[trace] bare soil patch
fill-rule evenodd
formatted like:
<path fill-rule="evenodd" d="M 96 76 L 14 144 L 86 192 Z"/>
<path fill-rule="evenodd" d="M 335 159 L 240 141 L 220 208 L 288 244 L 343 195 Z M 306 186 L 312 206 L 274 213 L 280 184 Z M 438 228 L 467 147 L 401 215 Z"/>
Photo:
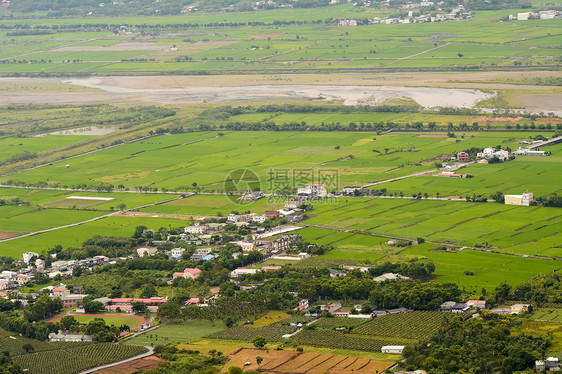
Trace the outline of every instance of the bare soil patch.
<path fill-rule="evenodd" d="M 166 361 L 156 356 L 152 355 L 144 358 L 139 359 L 124 363 L 114 366 L 96 371 L 97 374 L 128 374 L 151 369 L 156 367 L 160 363 Z"/>
<path fill-rule="evenodd" d="M 26 232 L 21 232 L 5 231 L 0 231 L 0 240 L 8 239 L 14 237 L 15 237 L 26 234 L 24 233 Z"/>
<path fill-rule="evenodd" d="M 523 117 L 506 118 L 502 117 L 495 117 L 491 118 L 485 117 L 481 117 L 480 119 L 479 117 L 477 122 L 484 124 L 503 123 L 517 123 L 523 119 Z"/>

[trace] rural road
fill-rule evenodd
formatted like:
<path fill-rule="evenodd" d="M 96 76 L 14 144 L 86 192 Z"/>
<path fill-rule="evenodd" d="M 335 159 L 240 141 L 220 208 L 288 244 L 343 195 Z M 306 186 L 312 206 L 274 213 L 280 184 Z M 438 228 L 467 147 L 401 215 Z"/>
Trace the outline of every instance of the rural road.
<path fill-rule="evenodd" d="M 80 372 L 79 374 L 85 374 L 94 373 L 100 370 L 112 367 L 121 364 L 132 361 L 150 356 L 154 354 L 154 348 L 149 346 L 145 346 L 148 350 L 148 352 L 123 360 L 109 364 L 101 366 L 98 366 L 88 370 Z"/>

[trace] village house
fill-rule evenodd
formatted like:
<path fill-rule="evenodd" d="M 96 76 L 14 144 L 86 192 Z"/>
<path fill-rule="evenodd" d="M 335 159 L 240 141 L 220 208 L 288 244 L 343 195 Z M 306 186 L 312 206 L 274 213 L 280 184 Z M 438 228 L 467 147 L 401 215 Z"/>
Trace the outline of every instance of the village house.
<path fill-rule="evenodd" d="M 389 273 L 385 273 L 379 276 L 378 276 L 373 279 L 376 282 L 381 282 L 397 280 L 406 280 L 411 278 L 399 274 Z"/>
<path fill-rule="evenodd" d="M 558 371 L 560 370 L 560 366 L 559 359 L 556 357 L 549 357 L 545 360 L 539 360 L 535 361 L 535 369 L 540 372 L 543 371 Z"/>
<path fill-rule="evenodd" d="M 23 258 L 23 262 L 26 264 L 29 264 L 30 260 L 34 257 L 38 258 L 39 256 L 39 254 L 32 252 L 26 252 L 22 254 Z"/>
<path fill-rule="evenodd" d="M 54 297 L 61 297 L 70 295 L 70 291 L 63 285 L 55 287 L 52 289 L 52 293 Z"/>
<path fill-rule="evenodd" d="M 336 278 L 345 277 L 347 274 L 345 272 L 335 269 L 329 269 L 330 278 Z"/>
<path fill-rule="evenodd" d="M 181 257 L 185 252 L 186 251 L 185 248 L 173 248 L 170 253 L 170 257 L 174 258 L 175 259 L 181 258 Z"/>
<path fill-rule="evenodd" d="M 324 184 L 311 184 L 297 189 L 297 194 L 300 200 L 311 200 L 318 199 L 328 196 L 327 191 Z"/>
<path fill-rule="evenodd" d="M 87 295 L 77 294 L 72 294 L 70 295 L 62 296 L 61 299 L 64 308 L 72 307 L 76 307 L 80 301 L 81 302 Z"/>
<path fill-rule="evenodd" d="M 453 172 L 445 171 L 440 173 L 436 176 L 442 177 L 461 178 L 466 178 L 470 175 L 468 174 L 458 174 Z"/>
<path fill-rule="evenodd" d="M 146 257 L 152 256 L 157 253 L 157 249 L 155 248 L 138 248 L 137 251 L 138 256 L 142 258 L 145 256 L 148 256 Z"/>
<path fill-rule="evenodd" d="M 402 354 L 403 350 L 404 350 L 405 346 L 393 345 L 389 345 L 387 346 L 383 346 L 381 347 L 381 351 L 382 353 L 391 354 Z"/>
<path fill-rule="evenodd" d="M 256 274 L 258 270 L 259 269 L 251 269 L 244 267 L 239 267 L 231 272 L 231 277 L 235 278 L 238 277 L 249 274 Z"/>
<path fill-rule="evenodd" d="M 288 210 L 292 210 L 297 209 L 300 204 L 299 202 L 295 200 L 290 200 L 292 201 L 286 201 L 284 207 L 284 208 Z"/>
<path fill-rule="evenodd" d="M 470 157 L 468 153 L 464 152 L 461 152 L 457 153 L 457 160 L 459 161 L 463 161 L 465 162 L 470 160 Z"/>
<path fill-rule="evenodd" d="M 301 299 L 299 302 L 298 307 L 296 307 L 300 310 L 304 310 L 309 308 L 310 307 L 309 300 L 307 299 Z"/>
<path fill-rule="evenodd" d="M 26 284 L 27 282 L 31 280 L 31 278 L 29 275 L 23 274 L 19 274 L 16 279 L 17 279 L 17 282 L 18 286 L 22 286 Z"/>
<path fill-rule="evenodd" d="M 237 241 L 233 242 L 230 242 L 237 245 L 241 247 L 243 252 L 249 252 L 254 250 L 255 248 L 255 247 L 254 243 L 250 242 L 242 241 Z"/>
<path fill-rule="evenodd" d="M 53 272 L 58 272 L 62 271 L 67 270 L 68 264 L 68 262 L 63 260 L 59 260 L 51 263 L 51 268 Z"/>
<path fill-rule="evenodd" d="M 495 148 L 489 147 L 487 148 L 486 148 L 481 152 L 477 153 L 477 158 L 483 158 L 487 159 L 490 158 L 495 151 Z"/>
<path fill-rule="evenodd" d="M 187 234 L 198 235 L 203 235 L 208 233 L 209 232 L 209 228 L 207 225 L 203 224 L 196 224 L 194 225 L 185 227 L 183 231 Z"/>
<path fill-rule="evenodd" d="M 72 290 L 72 293 L 78 295 L 79 295 L 83 294 L 84 290 L 84 287 L 82 286 L 74 286 Z"/>
<path fill-rule="evenodd" d="M 508 205 L 513 205 L 530 206 L 530 205 L 533 200 L 533 193 L 527 192 L 526 192 L 521 195 L 504 195 L 504 203 Z"/>
<path fill-rule="evenodd" d="M 180 277 L 187 279 L 195 279 L 201 274 L 201 270 L 196 268 L 185 268 L 183 272 L 177 272 L 173 273 L 173 279 Z"/>
<path fill-rule="evenodd" d="M 252 222 L 257 223 L 262 223 L 266 221 L 267 217 L 268 216 L 263 215 L 259 215 L 255 214 L 257 215 L 252 215 Z"/>
<path fill-rule="evenodd" d="M 465 313 L 469 311 L 470 307 L 463 303 L 458 303 L 454 301 L 447 301 L 443 303 L 442 303 L 439 310 L 440 312 L 461 313 Z"/>
<path fill-rule="evenodd" d="M 194 253 L 190 258 L 191 261 L 204 261 L 205 258 L 208 258 L 208 256 L 212 256 L 211 251 L 212 253 L 212 248 L 198 248 L 200 249 L 196 249 Z"/>
<path fill-rule="evenodd" d="M 476 309 L 476 308 L 481 309 L 486 309 L 487 305 L 485 300 L 470 300 L 465 303 L 465 304 L 470 307 Z"/>
<path fill-rule="evenodd" d="M 531 304 L 521 304 L 517 303 L 519 304 L 515 304 L 510 307 L 511 313 L 512 314 L 517 314 L 527 312 L 530 305 Z"/>
<path fill-rule="evenodd" d="M 93 342 L 93 336 L 91 335 L 68 333 L 59 331 L 58 333 L 50 333 L 48 336 L 50 342 Z"/>
<path fill-rule="evenodd" d="M 529 148 L 523 148 L 519 147 L 513 154 L 518 155 L 527 155 L 542 156 L 546 156 L 546 152 L 544 151 L 528 149 Z"/>

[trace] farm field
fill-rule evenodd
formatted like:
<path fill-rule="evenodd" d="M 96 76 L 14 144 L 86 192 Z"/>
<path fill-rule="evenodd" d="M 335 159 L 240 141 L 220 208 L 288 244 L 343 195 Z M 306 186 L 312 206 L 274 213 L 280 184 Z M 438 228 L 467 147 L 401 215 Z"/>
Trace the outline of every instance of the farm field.
<path fill-rule="evenodd" d="M 371 337 L 364 335 L 350 334 L 346 334 L 338 332 L 332 332 L 324 330 L 303 330 L 288 340 L 294 344 L 306 346 L 314 346 L 338 349 L 346 349 L 362 351 L 377 352 L 381 351 L 382 346 L 389 345 L 411 345 L 400 340 L 395 340 L 391 338 L 386 339 L 382 339 Z"/>
<path fill-rule="evenodd" d="M 71 144 L 89 138 L 89 136 L 81 135 L 61 136 L 63 135 L 49 135 L 51 136 L 24 138 L 10 138 L 0 139 L 0 163 L 9 158 L 21 154 L 25 152 L 34 153 L 56 148 L 60 146 Z"/>
<path fill-rule="evenodd" d="M 534 310 L 533 319 L 542 321 L 558 323 L 562 324 L 562 309 L 552 308 L 538 308 Z"/>
<path fill-rule="evenodd" d="M 283 208 L 285 199 L 277 198 L 270 198 L 266 197 L 253 202 L 235 201 L 240 195 L 227 196 L 205 195 L 194 195 L 186 198 L 165 203 L 157 206 L 153 206 L 140 209 L 141 212 L 171 214 L 201 216 L 227 216 L 233 211 L 237 211 L 241 213 L 247 211 L 254 213 L 262 214 L 266 211 L 277 210 Z"/>
<path fill-rule="evenodd" d="M 98 343 L 96 344 L 90 344 L 52 351 L 38 352 L 15 357 L 15 361 L 19 363 L 26 372 L 33 374 L 72 374 L 96 366 L 118 361 L 141 354 L 147 351 L 144 347 L 140 346 L 106 343 Z"/>
<path fill-rule="evenodd" d="M 522 279 L 527 279 L 536 274 L 554 271 L 560 268 L 562 263 L 560 260 L 549 260 L 523 257 L 506 254 L 494 253 L 465 249 L 459 252 L 447 252 L 437 251 L 435 245 L 425 243 L 406 250 L 402 253 L 407 256 L 415 256 L 424 257 L 435 264 L 436 268 L 435 274 L 439 275 L 436 281 L 445 283 L 449 282 L 457 284 L 473 295 L 480 295 L 482 289 L 493 290 L 497 284 L 504 282 L 514 286 L 520 284 Z M 466 271 L 475 273 L 467 276 Z"/>
<path fill-rule="evenodd" d="M 250 341 L 257 336 L 262 336 L 269 342 L 282 342 L 283 340 L 282 335 L 293 333 L 296 329 L 294 327 L 286 326 L 267 325 L 262 327 L 241 326 L 227 329 L 205 336 L 205 338 L 211 339 L 234 340 Z"/>
<path fill-rule="evenodd" d="M 174 324 L 168 323 L 148 332 L 127 340 L 122 344 L 131 345 L 140 345 L 144 346 L 160 344 L 165 344 L 177 342 L 182 343 L 191 343 L 206 335 L 218 332 L 226 328 L 223 323 L 219 321 L 215 322 L 203 320 L 189 320 L 181 324 Z"/>
<path fill-rule="evenodd" d="M 161 363 L 166 361 L 157 356 L 153 355 L 144 358 L 131 361 L 110 367 L 111 368 L 101 369 L 96 371 L 97 374 L 110 374 L 133 373 L 138 371 L 142 371 L 152 369 L 159 365 Z"/>
<path fill-rule="evenodd" d="M 11 63 L 0 64 L 0 72 L 6 74 L 40 72 L 118 72 L 123 74 L 136 71 L 159 73 L 163 71 L 263 71 L 312 69 L 401 68 L 439 68 L 511 66 L 516 62 L 531 65 L 556 66 L 560 51 L 551 47 L 558 45 L 556 38 L 561 34 L 558 24 L 543 20 L 519 22 L 491 22 L 509 14 L 508 10 L 493 12 L 476 12 L 476 18 L 462 21 L 418 24 L 364 25 L 348 28 L 331 25 L 315 25 L 312 21 L 346 17 L 372 18 L 377 15 L 386 16 L 386 11 L 362 11 L 346 5 L 315 9 L 313 13 L 281 9 L 261 11 L 256 13 L 198 14 L 181 17 L 121 17 L 111 21 L 129 25 L 134 30 L 136 25 L 157 26 L 169 32 L 160 35 L 137 36 L 132 44 L 129 37 L 114 37 L 111 31 L 91 32 L 90 22 L 100 26 L 108 23 L 107 19 L 90 18 L 84 27 L 84 32 L 65 32 L 64 25 L 83 24 L 81 19 L 55 19 L 17 20 L 23 24 L 33 23 L 47 29 L 56 26 L 58 32 L 49 35 L 13 37 L 1 32 L 0 38 L 7 42 L 0 54 L 0 58 L 8 59 Z M 257 16 L 265 25 L 226 27 L 206 27 L 202 25 L 216 22 L 254 22 Z M 275 25 L 275 32 L 271 28 L 276 20 L 307 21 L 308 24 Z M 532 48 L 520 48 L 519 43 L 529 43 L 525 39 L 533 40 Z M 200 26 L 179 28 L 175 25 L 186 22 Z M 16 20 L 6 20 L 6 27 L 13 25 Z M 442 39 L 432 39 L 434 35 L 448 35 Z"/>
<path fill-rule="evenodd" d="M 65 228 L 32 236 L 0 243 L 0 254 L 7 256 L 17 257 L 26 251 L 33 251 L 40 253 L 59 244 L 66 248 L 70 246 L 79 247 L 86 240 L 91 238 L 95 235 L 114 236 L 123 236 L 128 237 L 133 234 L 136 226 L 143 225 L 156 230 L 161 227 L 175 227 L 186 226 L 186 221 L 178 219 L 154 217 L 142 217 L 112 216 L 100 220 L 69 228 Z"/>
<path fill-rule="evenodd" d="M 23 355 L 25 352 L 22 347 L 27 344 L 31 344 L 34 348 L 35 352 L 49 351 L 63 349 L 74 348 L 88 343 L 80 343 L 56 342 L 43 342 L 21 336 L 15 333 L 0 329 L 0 348 L 3 351 L 9 352 L 11 356 Z"/>
<path fill-rule="evenodd" d="M 117 211 L 117 206 L 122 203 L 126 205 L 126 208 L 132 208 L 181 196 L 180 194 L 160 194 L 125 192 L 98 192 L 45 190 L 25 188 L 6 188 L 0 188 L 0 199 L 7 200 L 18 198 L 27 203 L 31 204 L 32 208 L 36 206 L 47 208 L 68 209 L 81 209 L 86 208 L 89 210 L 111 211 L 111 206 Z M 92 200 L 86 199 L 74 199 L 70 197 L 93 198 Z"/>
<path fill-rule="evenodd" d="M 369 235 L 359 235 L 352 233 L 340 232 L 332 230 L 313 227 L 306 227 L 298 231 L 305 241 L 307 241 L 323 245 L 330 245 L 335 248 L 319 257 L 326 259 L 345 259 L 363 262 L 374 262 L 388 255 L 398 251 L 397 247 L 386 246 L 388 239 Z"/>
<path fill-rule="evenodd" d="M 70 211 L 54 209 L 39 209 L 32 207 L 6 206 L 0 207 L 0 230 L 9 232 L 12 231 L 21 232 L 23 229 L 29 232 L 37 231 L 65 225 L 90 219 L 102 215 L 100 212 L 82 211 L 76 210 Z"/>
<path fill-rule="evenodd" d="M 434 335 L 444 323 L 447 316 L 445 313 L 437 312 L 426 312 L 422 311 L 418 312 L 415 311 L 406 313 L 392 314 L 378 317 L 353 329 L 352 334 L 372 335 L 382 337 L 412 339 L 426 339 Z"/>
<path fill-rule="evenodd" d="M 288 372 L 298 374 L 348 373 L 352 370 L 355 373 L 369 373 L 382 372 L 391 366 L 393 363 L 389 361 L 377 360 L 369 358 L 358 358 L 351 356 L 333 355 L 335 354 L 312 352 L 299 352 L 291 350 L 281 350 L 283 351 L 270 350 L 266 351 L 252 348 L 242 348 L 229 355 L 229 360 L 225 366 L 226 367 L 234 366 L 243 367 L 247 361 L 253 363 L 245 368 L 248 370 L 255 370 L 259 368 L 255 361 L 255 357 L 260 356 L 264 359 L 260 367 L 260 371 L 266 372 Z"/>
<path fill-rule="evenodd" d="M 304 185 L 310 178 L 299 177 L 298 171 L 311 168 L 327 172 L 337 169 L 337 177 L 328 188 L 338 189 L 346 185 L 359 185 L 374 181 L 407 175 L 434 168 L 431 158 L 444 154 L 455 154 L 459 151 L 473 147 L 484 147 L 500 143 L 515 149 L 521 135 L 516 133 L 477 133 L 457 134 L 458 139 L 448 138 L 422 137 L 414 133 L 393 133 L 385 135 L 377 135 L 373 132 L 304 133 L 300 132 L 227 132 L 221 136 L 214 132 L 204 132 L 156 137 L 74 158 L 69 163 L 71 168 L 65 168 L 65 162 L 58 162 L 51 165 L 17 174 L 14 179 L 29 183 L 44 181 L 66 185 L 76 185 L 84 183 L 101 183 L 122 184 L 132 190 L 138 186 L 174 189 L 192 189 L 193 183 L 208 191 L 222 191 L 224 181 L 233 170 L 241 168 L 252 170 L 258 177 L 263 191 L 275 191 L 287 185 L 294 188 Z M 280 172 L 289 173 L 288 180 L 280 180 Z M 8 179 L 3 177 L 0 182 Z"/>
<path fill-rule="evenodd" d="M 556 256 L 559 252 L 556 247 L 561 239 L 558 230 L 561 219 L 558 208 L 554 208 L 513 206 L 495 203 L 475 203 L 444 201 L 361 198 L 339 198 L 336 205 L 327 205 L 317 204 L 314 211 L 315 216 L 305 221 L 305 223 L 359 231 L 377 235 L 391 235 L 399 237 L 412 238 L 422 237 L 429 241 L 466 246 L 473 246 L 477 243 L 487 243 L 491 247 L 505 252 L 531 255 Z M 531 214 L 534 222 L 528 222 L 526 217 Z"/>
<path fill-rule="evenodd" d="M 552 193 L 560 193 L 562 189 L 562 174 L 557 172 L 562 161 L 562 144 L 545 147 L 541 149 L 553 153 L 548 157 L 534 156 L 517 156 L 515 160 L 503 163 L 490 165 L 482 164 L 474 164 L 458 172 L 472 174 L 475 178 L 454 178 L 438 177 L 434 175 L 418 176 L 375 186 L 375 188 L 386 188 L 390 191 L 398 191 L 403 192 L 405 196 L 410 196 L 414 193 L 429 193 L 430 196 L 435 196 L 438 192 L 442 197 L 451 196 L 458 196 L 463 197 L 467 195 L 480 194 L 489 196 L 497 191 L 501 191 L 505 194 L 520 194 L 527 190 L 532 192 L 536 196 L 545 196 Z"/>

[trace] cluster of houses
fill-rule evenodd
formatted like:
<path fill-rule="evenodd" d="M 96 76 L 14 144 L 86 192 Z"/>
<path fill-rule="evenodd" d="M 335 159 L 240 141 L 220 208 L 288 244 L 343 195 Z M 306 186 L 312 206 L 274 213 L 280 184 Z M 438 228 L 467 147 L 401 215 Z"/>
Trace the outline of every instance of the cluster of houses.
<path fill-rule="evenodd" d="M 401 23 L 405 24 L 414 23 L 440 22 L 449 21 L 455 21 L 472 18 L 473 14 L 465 9 L 463 5 L 459 5 L 448 13 L 441 12 L 435 13 L 426 13 L 409 10 L 407 16 L 401 17 L 391 17 L 384 19 L 377 17 L 371 20 L 371 24 L 394 24 Z M 416 4 L 408 4 L 403 6 L 404 10 L 416 8 Z M 433 2 L 421 2 L 426 6 L 432 6 Z"/>
<path fill-rule="evenodd" d="M 76 265 L 85 268 L 89 268 L 95 266 L 102 266 L 115 261 L 105 256 L 96 256 L 80 260 L 69 260 L 71 261 L 60 260 L 54 261 L 48 265 L 44 260 L 40 259 L 38 253 L 30 252 L 25 252 L 20 259 L 15 262 L 25 265 L 16 271 L 3 271 L 0 274 L 0 291 L 13 290 L 22 287 L 30 281 L 35 280 L 35 273 L 40 272 L 45 274 L 52 279 L 58 275 L 63 276 L 68 276 L 72 275 L 72 270 Z M 31 264 L 33 259 L 35 259 L 33 267 Z"/>
<path fill-rule="evenodd" d="M 562 12 L 555 10 L 545 10 L 547 11 L 531 12 L 526 12 L 518 13 L 517 16 L 509 15 L 509 20 L 519 20 L 517 21 L 537 19 L 544 20 L 560 18 L 562 17 Z"/>
<path fill-rule="evenodd" d="M 557 357 L 549 357 L 544 360 L 536 360 L 535 363 L 535 369 L 540 372 L 545 371 L 560 371 L 561 367 L 559 360 Z"/>
<path fill-rule="evenodd" d="M 517 314 L 523 313 L 528 311 L 530 304 L 522 304 L 518 303 L 505 308 L 496 308 L 488 309 L 488 305 L 487 305 L 485 300 L 470 300 L 464 303 L 460 303 L 453 301 L 447 301 L 441 304 L 439 311 L 443 312 L 456 313 L 468 313 L 474 311 L 474 310 L 485 309 L 493 313 L 506 315 Z"/>
<path fill-rule="evenodd" d="M 500 150 L 502 149 L 496 150 L 496 149 L 492 147 L 487 147 L 489 148 L 485 148 L 482 152 L 477 153 L 476 157 L 479 159 L 478 163 L 487 163 L 487 161 L 491 158 L 496 157 L 500 159 L 500 161 L 504 161 L 508 159 L 508 158 L 512 156 L 512 154 L 506 150 Z"/>

